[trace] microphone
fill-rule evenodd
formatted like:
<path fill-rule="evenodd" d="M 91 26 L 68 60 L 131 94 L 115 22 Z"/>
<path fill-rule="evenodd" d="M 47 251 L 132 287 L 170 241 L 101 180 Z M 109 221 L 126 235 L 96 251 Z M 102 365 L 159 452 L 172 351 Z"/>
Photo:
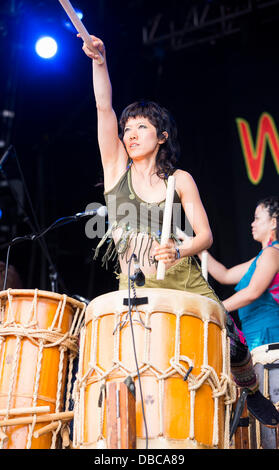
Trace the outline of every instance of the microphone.
<path fill-rule="evenodd" d="M 143 286 L 145 283 L 145 276 L 141 269 L 140 268 L 139 262 L 137 257 L 134 253 L 132 256 L 134 259 L 134 274 L 131 276 L 130 277 L 131 280 L 135 282 L 137 286 Z"/>
<path fill-rule="evenodd" d="M 71 297 L 79 301 L 79 302 L 86 303 L 84 304 L 89 305 L 90 301 L 89 299 L 85 298 L 84 297 L 77 294 L 73 294 L 75 295 L 71 295 Z"/>
<path fill-rule="evenodd" d="M 2 169 L 2 165 L 4 164 L 6 160 L 9 156 L 12 150 L 14 150 L 14 146 L 12 145 L 10 145 L 6 151 L 4 153 L 0 160 L 0 170 Z"/>
<path fill-rule="evenodd" d="M 97 209 L 93 209 L 93 210 L 83 212 L 75 214 L 75 216 L 74 217 L 78 219 L 78 218 L 89 217 L 94 215 L 98 215 L 102 217 L 104 217 L 107 215 L 108 211 L 106 206 L 102 206 Z"/>

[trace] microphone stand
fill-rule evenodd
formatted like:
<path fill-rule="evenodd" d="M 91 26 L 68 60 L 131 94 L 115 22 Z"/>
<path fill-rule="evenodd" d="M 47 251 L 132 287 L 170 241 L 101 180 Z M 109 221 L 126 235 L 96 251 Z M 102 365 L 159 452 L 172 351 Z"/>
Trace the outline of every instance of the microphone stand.
<path fill-rule="evenodd" d="M 28 200 L 34 220 L 36 226 L 34 226 L 29 217 L 25 209 L 20 202 L 1 165 L 0 166 L 0 171 L 7 183 L 15 200 L 22 210 L 26 219 L 23 219 L 27 222 L 33 232 L 40 230 L 38 221 L 32 203 L 30 196 L 20 164 L 14 146 L 13 151 L 17 164 L 26 196 Z M 39 241 L 40 246 L 49 264 L 49 276 L 51 287 L 51 292 L 58 292 L 58 274 L 55 266 L 52 260 L 47 246 L 44 238 L 41 239 Z M 59 281 L 64 292 L 68 291 L 67 290 L 63 281 L 60 276 Z"/>
<path fill-rule="evenodd" d="M 10 251 L 12 246 L 13 246 L 24 241 L 33 241 L 40 240 L 40 238 L 45 236 L 46 233 L 60 226 L 73 222 L 78 221 L 81 217 L 76 215 L 70 216 L 60 218 L 55 221 L 48 227 L 42 231 L 38 233 L 29 234 L 24 236 L 16 237 L 4 246 L 8 246 L 6 258 L 5 274 L 3 286 L 2 290 L 6 290 L 6 286 L 8 270 Z M 50 279 L 53 280 L 52 287 L 55 287 L 55 280 L 56 282 L 55 276 L 56 274 L 54 270 L 51 274 L 54 277 Z M 3 244 L 0 248 L 4 248 Z"/>

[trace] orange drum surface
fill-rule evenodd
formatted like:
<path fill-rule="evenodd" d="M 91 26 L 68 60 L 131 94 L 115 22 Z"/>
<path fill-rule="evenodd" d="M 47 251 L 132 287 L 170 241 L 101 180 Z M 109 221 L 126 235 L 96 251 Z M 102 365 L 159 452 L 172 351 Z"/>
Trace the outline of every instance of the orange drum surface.
<path fill-rule="evenodd" d="M 140 289 L 140 297 L 148 297 L 148 302 L 133 309 L 132 316 L 137 358 L 140 373 L 148 435 L 148 448 L 221 448 L 228 447 L 229 418 L 232 386 L 230 378 L 229 359 L 229 346 L 225 328 L 225 315 L 220 305 L 211 299 L 185 292 L 165 289 Z M 136 416 L 137 448 L 145 448 L 146 439 L 130 325 L 127 306 L 123 305 L 123 299 L 128 297 L 128 291 L 116 291 L 96 298 L 87 307 L 84 328 L 81 335 L 81 346 L 78 379 L 78 397 L 74 420 L 74 446 L 78 448 L 89 448 L 106 447 L 106 419 L 105 386 L 108 381 L 124 381 L 129 375 L 134 379 L 136 387 Z"/>
<path fill-rule="evenodd" d="M 50 408 L 48 413 L 54 413 L 64 411 L 64 395 L 69 386 L 66 380 L 69 366 L 78 352 L 78 334 L 85 309 L 85 305 L 64 295 L 36 290 L 12 290 L 0 292 L 1 311 L 0 334 L 0 405 L 1 413 L 0 420 L 14 419 L 13 410 L 35 407 L 46 406 Z M 8 449 L 20 449 L 24 448 L 41 449 L 57 448 L 57 430 L 35 438 L 33 433 L 50 423 L 49 421 L 36 423 L 36 419 L 43 415 L 35 414 L 17 414 L 16 418 L 31 417 L 33 422 L 27 424 L 0 426 L 0 440 L 1 448 Z"/>

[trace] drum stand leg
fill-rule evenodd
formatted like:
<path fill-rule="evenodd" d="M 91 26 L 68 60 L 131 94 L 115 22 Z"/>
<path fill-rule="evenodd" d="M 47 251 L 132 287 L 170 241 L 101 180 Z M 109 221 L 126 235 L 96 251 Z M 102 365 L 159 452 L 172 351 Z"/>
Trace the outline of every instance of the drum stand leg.
<path fill-rule="evenodd" d="M 237 429 L 235 433 L 235 448 L 238 449 L 250 449 L 249 440 L 249 420 L 247 408 L 247 404 L 245 403 L 244 409 Z"/>
<path fill-rule="evenodd" d="M 245 392 L 243 389 L 242 393 L 238 390 L 239 399 L 235 408 L 235 414 L 234 419 L 235 421 L 234 426 L 237 426 L 235 430 L 230 432 L 235 433 L 234 440 L 234 449 L 250 449 L 249 442 L 249 419 Z M 241 413 L 240 417 L 236 414 Z"/>
<path fill-rule="evenodd" d="M 107 384 L 107 448 L 112 449 L 136 449 L 136 409 L 134 388 L 134 384 L 130 378 L 124 382 L 112 382 Z"/>

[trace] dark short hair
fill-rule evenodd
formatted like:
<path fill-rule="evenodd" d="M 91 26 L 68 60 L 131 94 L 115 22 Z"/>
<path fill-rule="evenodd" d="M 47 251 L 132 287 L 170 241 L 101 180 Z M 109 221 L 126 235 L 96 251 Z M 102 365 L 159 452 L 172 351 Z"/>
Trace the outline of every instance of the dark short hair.
<path fill-rule="evenodd" d="M 180 150 L 177 135 L 177 129 L 176 124 L 171 114 L 167 109 L 152 101 L 141 100 L 131 104 L 124 109 L 119 120 L 120 132 L 119 138 L 123 140 L 125 125 L 129 118 L 143 117 L 148 119 L 156 129 L 158 138 L 162 138 L 162 134 L 165 130 L 168 134 L 168 137 L 164 143 L 160 145 L 156 160 L 157 173 L 159 177 L 164 178 L 171 174 L 173 174 L 176 169 L 176 164 L 179 157 Z"/>
<path fill-rule="evenodd" d="M 276 239 L 279 240 L 279 197 L 277 196 L 270 196 L 262 199 L 258 201 L 257 206 L 262 205 L 267 209 L 269 214 L 271 218 L 276 218 Z"/>

